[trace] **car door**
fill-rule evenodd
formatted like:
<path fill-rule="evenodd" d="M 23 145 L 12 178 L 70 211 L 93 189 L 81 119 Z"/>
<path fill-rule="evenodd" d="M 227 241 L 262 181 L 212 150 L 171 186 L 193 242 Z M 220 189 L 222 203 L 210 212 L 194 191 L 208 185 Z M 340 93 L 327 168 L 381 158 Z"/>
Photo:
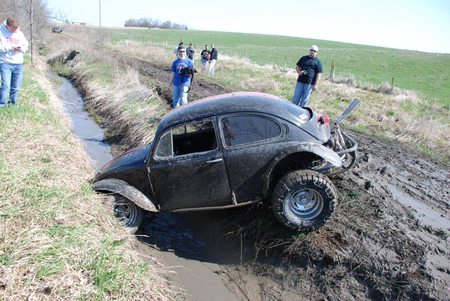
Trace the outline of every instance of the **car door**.
<path fill-rule="evenodd" d="M 231 190 L 234 193 L 237 203 L 254 200 L 262 196 L 262 182 L 261 177 L 264 173 L 268 164 L 283 148 L 283 140 L 285 128 L 277 119 L 266 114 L 238 113 L 221 117 L 219 123 L 224 150 L 223 150 L 225 162 Z"/>
<path fill-rule="evenodd" d="M 217 131 L 214 125 L 214 120 L 210 118 L 176 126 L 162 133 L 155 145 L 152 157 L 149 161 L 150 178 L 156 198 L 164 211 L 169 210 L 230 205 L 232 200 L 224 162 L 222 152 L 217 139 Z"/>

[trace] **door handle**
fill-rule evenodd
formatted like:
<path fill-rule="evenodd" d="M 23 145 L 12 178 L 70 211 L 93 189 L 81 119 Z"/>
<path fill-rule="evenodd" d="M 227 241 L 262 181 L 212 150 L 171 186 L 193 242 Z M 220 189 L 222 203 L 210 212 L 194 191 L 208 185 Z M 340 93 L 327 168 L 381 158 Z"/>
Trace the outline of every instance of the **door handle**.
<path fill-rule="evenodd" d="M 221 162 L 223 159 L 221 158 L 216 158 L 218 159 L 214 159 L 206 161 L 207 164 L 208 162 L 208 164 Z"/>

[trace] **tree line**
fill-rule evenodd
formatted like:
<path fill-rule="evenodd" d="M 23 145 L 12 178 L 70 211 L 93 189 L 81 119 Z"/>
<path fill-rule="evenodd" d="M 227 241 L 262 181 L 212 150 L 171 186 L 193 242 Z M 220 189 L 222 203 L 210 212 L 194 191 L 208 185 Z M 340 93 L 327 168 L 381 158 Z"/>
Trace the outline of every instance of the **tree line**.
<path fill-rule="evenodd" d="M 41 34 L 41 33 L 48 29 L 51 13 L 47 6 L 46 0 L 0 0 L 0 22 L 2 23 L 10 16 L 14 16 L 19 21 L 21 29 L 27 37 L 31 37 L 31 30 L 38 38 Z"/>
<path fill-rule="evenodd" d="M 186 24 L 182 24 L 174 23 L 168 20 L 163 22 L 158 19 L 154 19 L 146 17 L 142 18 L 137 19 L 131 18 L 127 20 L 126 19 L 124 26 L 127 27 L 140 27 L 153 28 L 168 29 L 187 30 L 188 28 Z"/>

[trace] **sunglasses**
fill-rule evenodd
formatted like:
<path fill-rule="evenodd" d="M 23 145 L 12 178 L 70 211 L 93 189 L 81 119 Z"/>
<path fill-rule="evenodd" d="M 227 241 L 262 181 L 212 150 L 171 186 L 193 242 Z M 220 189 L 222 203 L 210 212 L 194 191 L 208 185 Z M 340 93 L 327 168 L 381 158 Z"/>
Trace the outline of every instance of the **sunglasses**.
<path fill-rule="evenodd" d="M 178 53 L 185 53 L 187 51 L 178 51 Z"/>
<path fill-rule="evenodd" d="M 316 50 L 310 49 L 311 52 L 318 52 Z"/>

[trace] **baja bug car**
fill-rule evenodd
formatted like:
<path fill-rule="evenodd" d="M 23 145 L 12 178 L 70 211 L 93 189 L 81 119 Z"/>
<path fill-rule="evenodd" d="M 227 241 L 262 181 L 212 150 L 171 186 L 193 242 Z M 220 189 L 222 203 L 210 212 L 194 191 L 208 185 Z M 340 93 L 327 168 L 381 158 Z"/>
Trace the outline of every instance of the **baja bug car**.
<path fill-rule="evenodd" d="M 331 129 L 328 116 L 319 114 L 308 108 L 299 107 L 286 100 L 268 94 L 240 92 L 211 97 L 189 103 L 170 112 L 160 121 L 153 142 L 126 152 L 106 164 L 95 178 L 93 187 L 97 191 L 114 195 L 114 212 L 126 225 L 135 229 L 141 224 L 145 212 L 200 210 L 229 208 L 270 201 L 276 218 L 285 226 L 293 230 L 307 231 L 317 228 L 329 219 L 338 203 L 337 190 L 326 174 L 348 170 L 355 163 L 357 143 L 338 127 L 343 118 L 360 102 L 356 99 L 345 112 L 339 117 Z"/>

